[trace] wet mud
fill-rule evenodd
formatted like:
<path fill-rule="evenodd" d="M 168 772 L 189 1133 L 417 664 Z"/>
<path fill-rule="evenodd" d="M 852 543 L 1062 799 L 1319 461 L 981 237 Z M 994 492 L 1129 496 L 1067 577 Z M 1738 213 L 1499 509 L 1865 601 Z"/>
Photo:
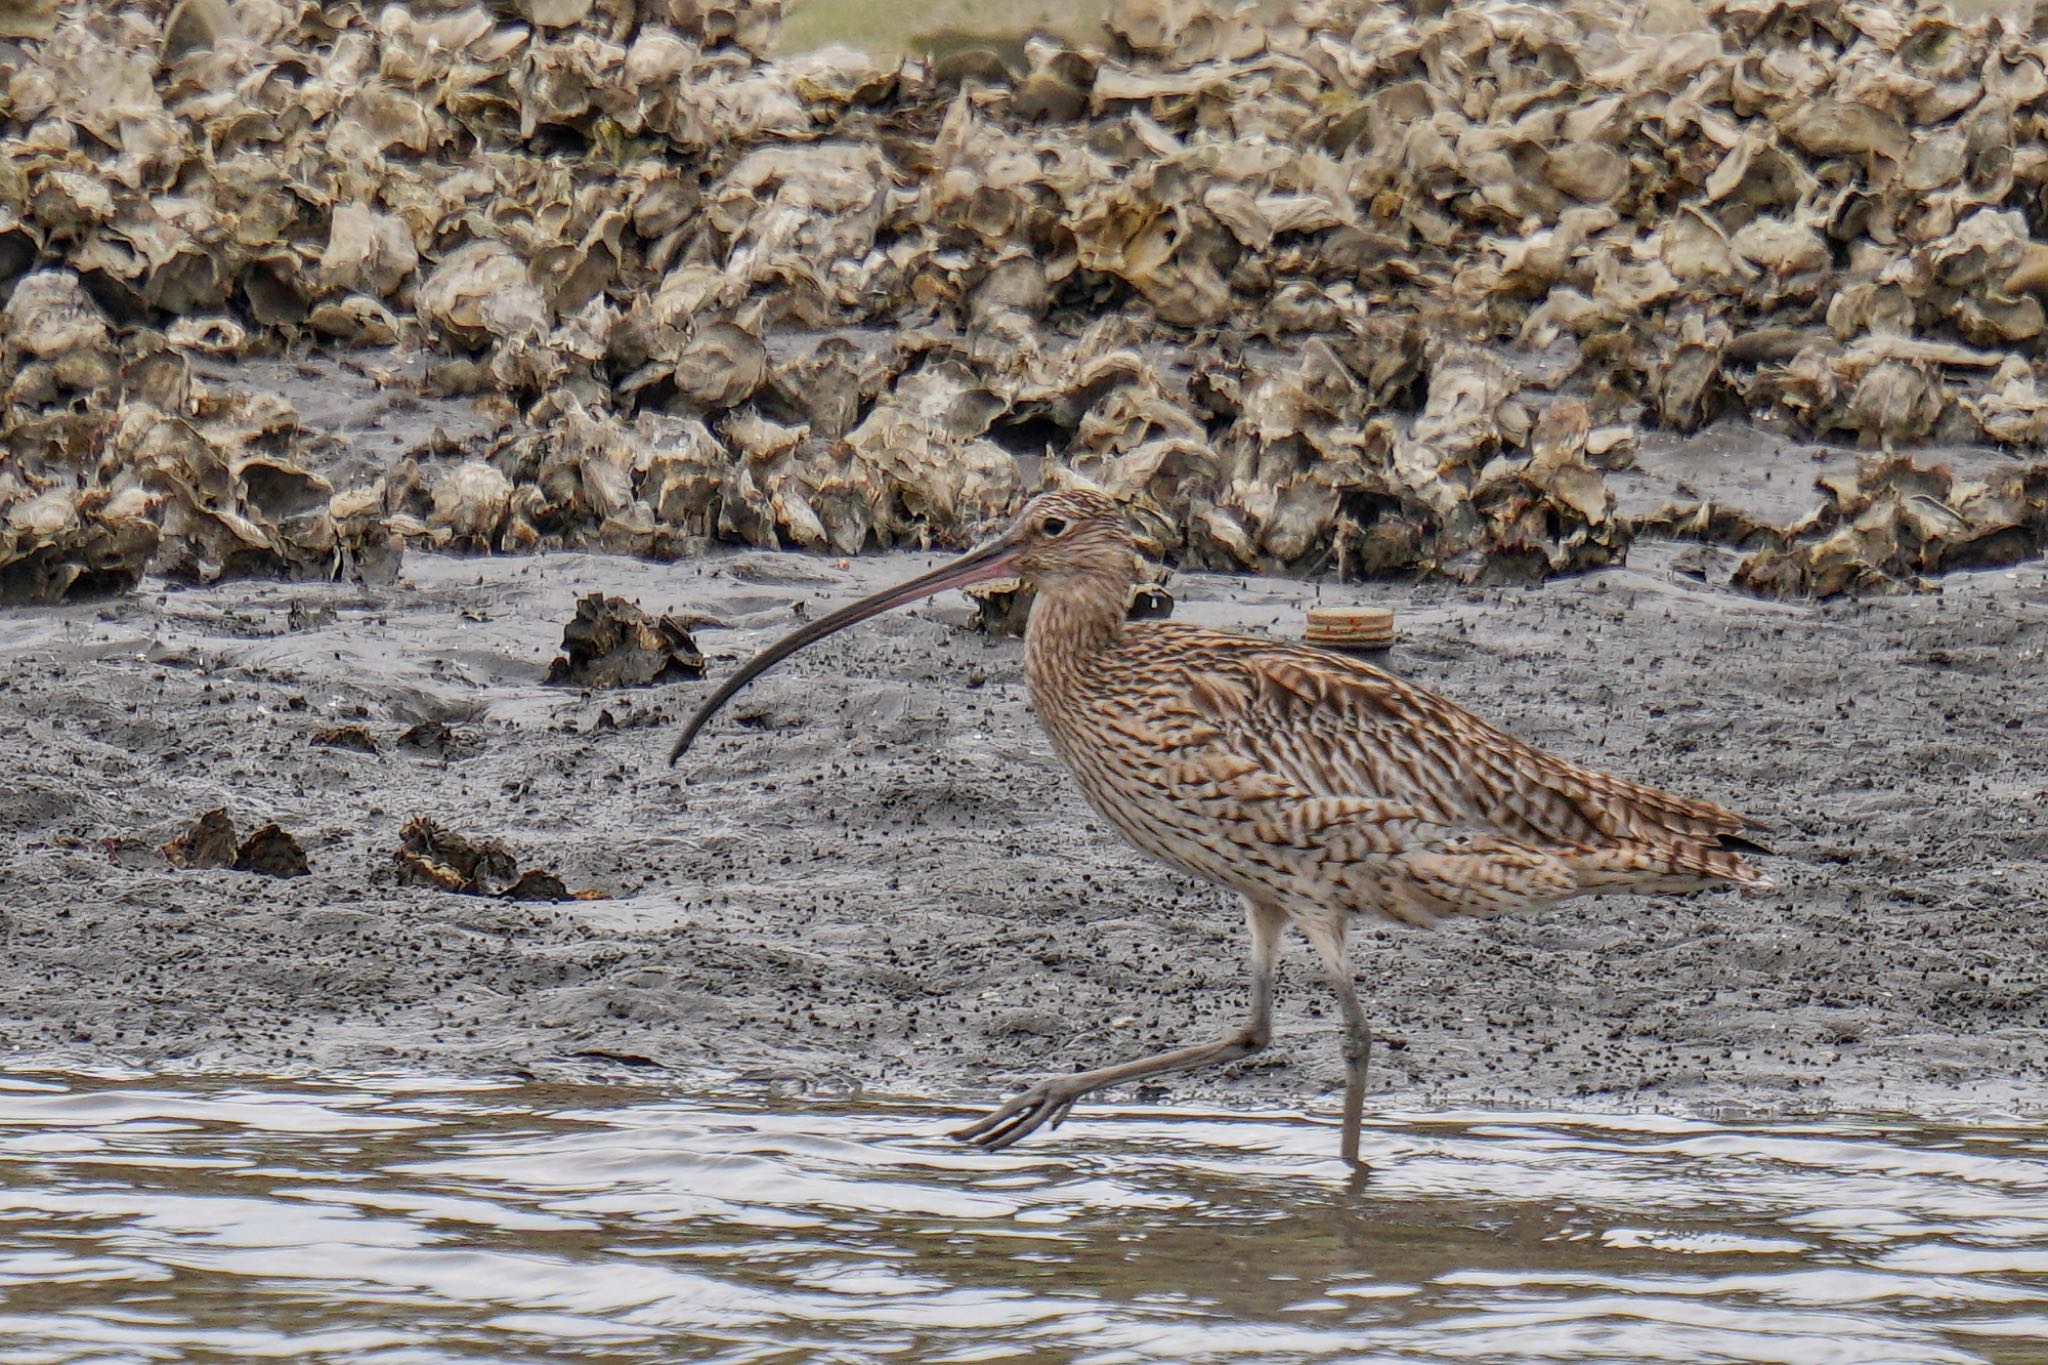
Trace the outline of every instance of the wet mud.
<path fill-rule="evenodd" d="M 675 566 L 580 553 L 506 559 L 411 555 L 388 587 L 240 581 L 0 613 L 0 942 L 0 1034 L 12 1063 L 303 1072 L 402 1069 L 769 1082 L 794 1090 L 991 1098 L 1040 1072 L 1096 1065 L 1222 1032 L 1243 1010 L 1242 925 L 1230 898 L 1146 863 L 1088 812 L 1036 731 L 1025 700 L 1019 642 L 974 633 L 961 596 L 883 618 L 798 656 L 743 693 L 678 770 L 663 766 L 676 721 L 744 656 L 798 619 L 933 561 L 903 553 L 852 560 L 727 551 Z M 1836 1106 L 1944 1111 L 2048 1108 L 2048 568 L 1950 575 L 1930 594 L 1805 605 L 1765 602 L 1726 587 L 1731 552 L 1639 541 L 1627 565 L 1538 586 L 1348 585 L 1183 574 L 1171 582 L 1182 617 L 1293 636 L 1313 603 L 1391 606 L 1400 634 L 1388 666 L 1561 753 L 1746 810 L 1775 827 L 1777 895 L 1613 898 L 1431 932 L 1364 926 L 1354 950 L 1377 1025 L 1376 1104 L 1487 1102 L 1785 1112 Z M 707 677 L 642 688 L 585 691 L 544 682 L 580 596 L 598 591 L 689 621 Z M 1166 1082 L 1145 1097 L 1325 1104 L 1342 1079 L 1332 1009 L 1298 944 L 1282 966 L 1277 1046 L 1234 1070 Z M 520 901 L 451 892 L 404 872 L 403 830 L 424 816 L 601 900 Z M 306 876 L 173 866 L 160 849 L 219 807 L 241 832 L 276 823 L 304 850 Z"/>

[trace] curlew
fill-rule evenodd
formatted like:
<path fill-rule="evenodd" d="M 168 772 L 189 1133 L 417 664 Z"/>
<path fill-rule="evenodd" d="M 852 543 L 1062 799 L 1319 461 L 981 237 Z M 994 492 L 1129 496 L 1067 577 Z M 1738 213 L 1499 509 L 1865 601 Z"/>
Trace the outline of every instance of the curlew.
<path fill-rule="evenodd" d="M 1429 691 L 1351 658 L 1300 645 L 1170 621 L 1126 622 L 1125 604 L 1138 558 L 1119 507 L 1102 493 L 1079 488 L 1039 495 L 1005 533 L 937 569 L 824 616 L 765 649 L 717 689 L 691 717 L 669 758 L 673 764 L 716 711 L 747 682 L 795 651 L 870 616 L 949 589 L 1016 575 L 1036 590 L 1024 640 L 1027 689 L 1040 724 L 1089 804 L 1147 856 L 1242 896 L 1249 931 L 1250 1009 L 1243 1025 L 1220 1039 L 1040 1082 L 953 1135 L 994 1150 L 1062 1121 L 1080 1097 L 1107 1087 L 1244 1058 L 1268 1046 L 1278 940 L 1290 924 L 1310 942 L 1341 1009 L 1346 1076 L 1341 1153 L 1356 1164 L 1371 1032 L 1353 982 L 1346 937 L 1353 922 L 1371 915 L 1427 927 L 1449 917 L 1536 908 L 1594 892 L 1683 893 L 1724 885 L 1766 891 L 1772 884 L 1740 854 L 1769 851 L 1742 836 L 1750 822 L 1728 810 L 1585 767 L 1533 747 Z"/>

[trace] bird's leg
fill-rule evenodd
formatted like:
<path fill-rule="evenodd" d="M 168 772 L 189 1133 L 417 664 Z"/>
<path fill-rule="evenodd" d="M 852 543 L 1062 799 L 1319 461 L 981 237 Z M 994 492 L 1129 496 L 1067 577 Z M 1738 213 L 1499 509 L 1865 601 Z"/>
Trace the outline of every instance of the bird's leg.
<path fill-rule="evenodd" d="M 1343 1051 L 1347 1074 L 1342 1133 L 1342 1157 L 1354 1166 L 1362 1165 L 1359 1158 L 1363 1105 L 1372 1041 L 1370 1026 L 1356 993 L 1346 942 L 1346 925 L 1341 919 L 1333 922 L 1314 922 L 1304 926 L 1304 931 L 1316 948 L 1327 979 L 1338 1000 L 1344 1023 Z"/>
<path fill-rule="evenodd" d="M 1090 1071 L 1045 1079 L 975 1122 L 950 1135 L 992 1151 L 1007 1147 L 1041 1127 L 1057 1127 L 1080 1097 L 1112 1085 L 1238 1059 L 1261 1051 L 1270 1041 L 1274 973 L 1278 941 L 1286 917 L 1274 907 L 1246 901 L 1246 914 L 1251 936 L 1250 969 L 1250 1012 L 1244 1024 L 1224 1038 Z"/>

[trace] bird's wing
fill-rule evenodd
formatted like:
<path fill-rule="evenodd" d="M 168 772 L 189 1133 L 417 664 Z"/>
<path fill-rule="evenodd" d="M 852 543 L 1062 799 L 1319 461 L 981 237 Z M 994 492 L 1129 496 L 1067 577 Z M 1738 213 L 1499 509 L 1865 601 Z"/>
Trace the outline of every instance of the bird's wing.
<path fill-rule="evenodd" d="M 1209 736 L 1209 743 L 1290 788 L 1322 798 L 1355 798 L 1396 803 L 1432 821 L 1542 844 L 1600 845 L 1615 841 L 1659 843 L 1674 839 L 1709 846 L 1743 847 L 1744 819 L 1729 811 L 1570 762 L 1529 745 L 1444 699 L 1368 665 L 1322 651 L 1217 632 L 1190 632 L 1182 647 L 1185 686 L 1153 694 L 1181 723 Z"/>

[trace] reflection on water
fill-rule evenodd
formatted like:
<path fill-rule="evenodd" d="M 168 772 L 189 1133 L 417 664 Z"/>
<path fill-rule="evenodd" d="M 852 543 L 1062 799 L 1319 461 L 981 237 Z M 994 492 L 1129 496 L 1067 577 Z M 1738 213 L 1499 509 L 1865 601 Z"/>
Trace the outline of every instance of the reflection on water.
<path fill-rule="evenodd" d="M 19 1079 L 0 1082 L 0 1358 L 10 1363 L 258 1359 L 403 1363 L 452 1360 L 1070 1362 L 1484 1361 L 1489 1362 L 2048 1362 L 2048 1134 L 2039 1128 L 1840 1122 L 1736 1128 L 1664 1119 L 1468 1113 L 1388 1116 L 1366 1134 L 1373 1179 L 1350 1189 L 1329 1127 L 1296 1116 L 1102 1110 L 1023 1150 L 984 1155 L 938 1136 L 957 1117 L 929 1107 L 840 1107 L 652 1097 L 643 1091 L 416 1080 L 230 1085 Z"/>

